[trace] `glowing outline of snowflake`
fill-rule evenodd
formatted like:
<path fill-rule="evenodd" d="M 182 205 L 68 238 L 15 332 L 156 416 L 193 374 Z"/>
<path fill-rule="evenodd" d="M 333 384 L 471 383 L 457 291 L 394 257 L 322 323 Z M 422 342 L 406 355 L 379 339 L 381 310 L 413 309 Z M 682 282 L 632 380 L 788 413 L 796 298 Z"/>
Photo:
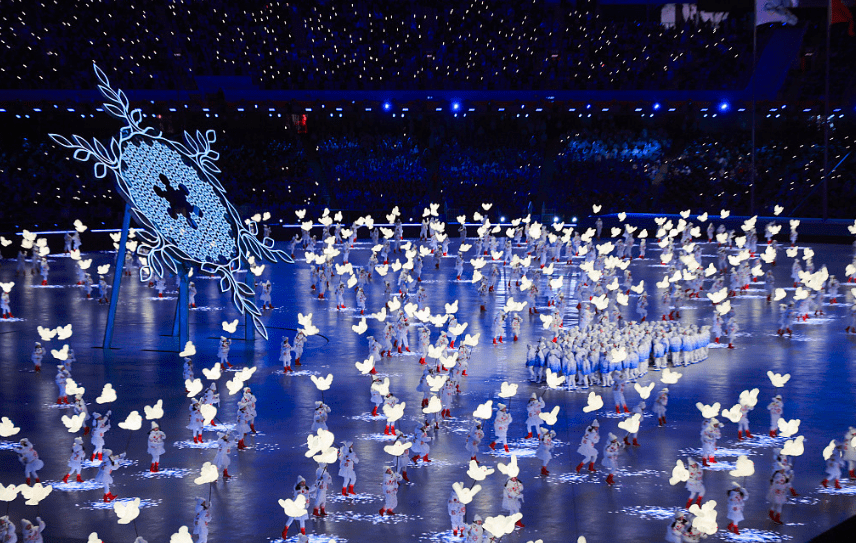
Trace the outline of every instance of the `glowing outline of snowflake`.
<path fill-rule="evenodd" d="M 256 329 L 266 340 L 268 336 L 260 317 L 261 312 L 251 298 L 255 296 L 254 290 L 243 282 L 238 281 L 234 274 L 241 270 L 241 262 L 252 258 L 274 262 L 279 260 L 294 263 L 285 252 L 273 248 L 273 239 L 265 238 L 262 243 L 257 239 L 258 225 L 252 220 L 241 221 L 239 214 L 226 197 L 226 191 L 214 175 L 221 172 L 214 163 L 220 155 L 210 149 L 216 138 L 215 130 L 207 130 L 204 135 L 197 130 L 195 136 L 184 131 L 186 145 L 166 138 L 153 127 L 141 128 L 142 113 L 140 109 L 131 110 L 128 98 L 122 90 L 112 88 L 104 72 L 93 63 L 94 70 L 99 83 L 98 88 L 106 100 L 102 105 L 108 114 L 127 123 L 120 130 L 119 139 L 111 138 L 108 148 L 95 138 L 91 144 L 79 135 L 72 135 L 73 143 L 63 136 L 51 133 L 49 137 L 63 147 L 74 150 L 73 158 L 81 162 L 94 158 L 94 175 L 101 180 L 110 170 L 115 176 L 119 193 L 128 204 L 134 218 L 144 228 L 135 230 L 143 240 L 136 252 L 145 259 L 145 264 L 140 270 L 141 281 L 148 281 L 154 274 L 162 278 L 165 267 L 177 275 L 176 261 L 198 267 L 204 272 L 219 275 L 221 292 L 233 291 L 233 304 L 243 316 L 249 311 Z M 229 257 L 226 262 L 215 263 L 190 256 L 189 251 L 172 241 L 174 237 L 165 235 L 158 226 L 158 221 L 148 216 L 133 196 L 135 178 L 130 181 L 122 174 L 125 151 L 130 145 L 135 145 L 134 139 L 152 142 L 176 153 L 196 172 L 198 180 L 209 185 L 227 217 L 221 227 L 227 227 L 233 234 L 228 251 L 220 244 L 219 257 L 228 252 Z"/>

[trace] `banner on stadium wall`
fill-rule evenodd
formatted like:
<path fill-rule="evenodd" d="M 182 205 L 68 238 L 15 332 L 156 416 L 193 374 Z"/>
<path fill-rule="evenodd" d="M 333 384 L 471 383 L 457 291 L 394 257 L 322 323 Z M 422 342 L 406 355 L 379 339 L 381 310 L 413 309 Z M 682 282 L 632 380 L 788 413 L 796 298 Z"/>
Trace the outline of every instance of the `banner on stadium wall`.
<path fill-rule="evenodd" d="M 661 10 L 661 24 L 667 27 L 674 27 L 679 15 L 683 21 L 695 21 L 699 20 L 710 23 L 717 24 L 729 16 L 727 12 L 712 12 L 699 10 L 697 4 L 680 4 L 673 3 L 669 4 L 665 4 Z"/>

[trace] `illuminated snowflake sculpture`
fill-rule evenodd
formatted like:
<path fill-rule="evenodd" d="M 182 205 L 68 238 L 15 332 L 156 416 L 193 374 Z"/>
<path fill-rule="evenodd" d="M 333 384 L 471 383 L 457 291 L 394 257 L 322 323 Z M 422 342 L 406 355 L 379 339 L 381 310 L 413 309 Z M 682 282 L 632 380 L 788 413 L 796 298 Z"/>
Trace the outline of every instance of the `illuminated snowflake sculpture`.
<path fill-rule="evenodd" d="M 73 141 L 55 133 L 49 136 L 58 144 L 74 151 L 74 158 L 79 161 L 94 160 L 95 177 L 104 178 L 110 170 L 115 175 L 119 192 L 129 205 L 134 218 L 144 229 L 136 231 L 143 241 L 136 249 L 144 264 L 140 271 L 141 280 L 148 281 L 153 274 L 163 278 L 164 268 L 178 274 L 178 263 L 196 266 L 204 272 L 219 275 L 221 292 L 232 291 L 234 305 L 243 314 L 250 313 L 256 329 L 267 339 L 266 329 L 259 318 L 261 313 L 253 301 L 254 290 L 234 276 L 245 260 L 293 261 L 283 252 L 273 248 L 273 239 L 265 238 L 262 243 L 257 239 L 258 229 L 255 220 L 242 221 L 215 175 L 221 171 L 213 164 L 220 156 L 210 147 L 216 140 L 215 131 L 184 133 L 185 144 L 165 138 L 153 127 L 141 127 L 142 112 L 138 109 L 130 110 L 128 100 L 123 90 L 113 90 L 102 70 L 94 66 L 101 93 L 105 97 L 104 108 L 112 116 L 125 122 L 118 139 L 112 138 L 107 147 L 94 138 L 91 144 L 79 135 L 72 135 Z"/>

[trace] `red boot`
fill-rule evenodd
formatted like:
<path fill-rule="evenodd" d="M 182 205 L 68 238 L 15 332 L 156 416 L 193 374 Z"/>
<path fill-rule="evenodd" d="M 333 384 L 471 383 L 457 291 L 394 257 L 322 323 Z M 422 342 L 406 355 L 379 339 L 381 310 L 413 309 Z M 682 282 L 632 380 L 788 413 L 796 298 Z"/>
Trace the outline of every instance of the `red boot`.
<path fill-rule="evenodd" d="M 373 409 L 372 414 L 373 417 L 377 417 L 378 415 L 378 408 L 376 404 Z"/>
<path fill-rule="evenodd" d="M 549 471 L 547 470 L 546 466 L 542 466 L 541 470 L 541 474 L 542 476 L 546 476 L 549 475 Z"/>
<path fill-rule="evenodd" d="M 495 447 L 496 443 L 495 442 L 491 442 L 489 446 L 492 450 L 495 450 Z"/>
<path fill-rule="evenodd" d="M 67 484 L 70 474 L 66 474 L 64 478 L 62 480 L 63 483 Z"/>
<path fill-rule="evenodd" d="M 77 474 L 76 479 L 76 481 L 80 483 L 84 482 L 82 478 L 81 474 Z"/>
<path fill-rule="evenodd" d="M 607 484 L 610 485 L 614 484 L 614 476 L 613 474 L 609 474 L 606 480 Z"/>
<path fill-rule="evenodd" d="M 584 466 L 584 462 L 580 462 L 576 468 L 576 472 L 579 474 L 581 470 Z"/>
<path fill-rule="evenodd" d="M 590 462 L 588 466 L 588 471 L 592 473 L 596 473 L 597 470 L 596 470 L 594 466 L 594 462 Z"/>
<path fill-rule="evenodd" d="M 505 452 L 509 452 L 509 448 L 507 444 L 505 444 L 504 447 Z"/>
<path fill-rule="evenodd" d="M 227 479 L 231 478 L 231 475 L 228 474 L 228 472 L 227 468 L 224 468 L 223 472 L 223 476 L 224 480 Z"/>
<path fill-rule="evenodd" d="M 353 484 L 352 484 L 348 486 L 348 493 L 352 495 L 356 495 Z"/>
<path fill-rule="evenodd" d="M 287 524 L 282 531 L 282 538 L 283 540 L 287 539 L 287 535 L 289 530 L 289 526 Z"/>
<path fill-rule="evenodd" d="M 344 487 L 342 489 L 342 495 L 347 497 L 347 489 L 348 488 Z"/>

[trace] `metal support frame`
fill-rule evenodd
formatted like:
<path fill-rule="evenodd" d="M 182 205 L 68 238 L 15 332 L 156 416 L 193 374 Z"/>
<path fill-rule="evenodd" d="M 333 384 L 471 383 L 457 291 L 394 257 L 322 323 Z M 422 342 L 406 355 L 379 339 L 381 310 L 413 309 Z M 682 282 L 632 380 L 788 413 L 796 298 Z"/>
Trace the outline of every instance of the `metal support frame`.
<path fill-rule="evenodd" d="M 179 289 L 174 321 L 172 335 L 179 338 L 179 348 L 183 349 L 189 339 L 189 297 L 188 293 L 189 285 L 189 277 L 187 268 L 183 265 L 179 266 L 178 283 Z"/>
<path fill-rule="evenodd" d="M 245 335 L 245 341 L 254 341 L 254 325 L 251 316 L 248 310 L 244 315 Z M 254 279 L 254 275 L 248 269 L 244 281 L 247 285 L 255 291 Z"/>
<path fill-rule="evenodd" d="M 111 347 L 119 294 L 122 280 L 124 273 L 124 262 L 127 249 L 126 246 L 130 228 L 131 210 L 130 205 L 126 204 L 125 209 L 115 268 L 112 289 L 110 297 L 109 308 L 102 347 L 109 350 Z"/>
<path fill-rule="evenodd" d="M 131 214 L 130 206 L 126 204 L 114 271 L 113 282 L 105 331 L 102 347 L 106 349 L 112 348 L 112 342 L 119 296 L 124 272 L 125 257 L 127 252 L 127 243 L 129 235 Z M 184 265 L 180 263 L 179 272 L 179 293 L 173 326 L 172 335 L 179 338 L 181 349 L 189 339 L 188 287 L 189 283 L 188 270 Z"/>

